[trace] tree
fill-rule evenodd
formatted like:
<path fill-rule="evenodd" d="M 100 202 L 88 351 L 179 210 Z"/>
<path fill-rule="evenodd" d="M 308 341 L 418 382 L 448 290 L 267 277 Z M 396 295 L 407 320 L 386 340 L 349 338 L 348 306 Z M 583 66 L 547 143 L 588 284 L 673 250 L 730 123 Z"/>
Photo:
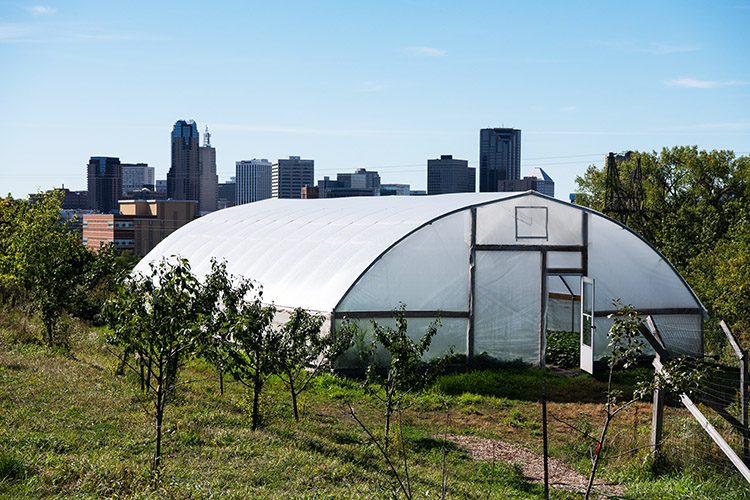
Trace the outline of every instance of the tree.
<path fill-rule="evenodd" d="M 239 382 L 253 392 L 252 415 L 252 429 L 256 430 L 260 423 L 259 403 L 263 387 L 268 378 L 278 370 L 282 336 L 281 332 L 271 326 L 276 311 L 274 306 L 264 306 L 261 301 L 262 291 L 249 280 L 242 279 L 227 291 L 231 300 L 224 300 L 223 326 L 219 331 L 215 332 L 218 336 L 223 353 L 221 359 L 226 360 L 225 369 Z M 250 296 L 255 291 L 255 297 Z"/>
<path fill-rule="evenodd" d="M 740 231 L 736 231 L 721 240 L 710 250 L 705 251 L 692 259 L 688 267 L 686 278 L 694 290 L 707 305 L 738 332 L 744 332 L 745 338 L 750 331 L 750 226 Z"/>
<path fill-rule="evenodd" d="M 732 328 L 744 332 L 750 325 L 750 308 L 735 307 L 747 302 L 728 298 L 747 297 L 747 263 L 750 259 L 747 242 L 750 231 L 750 157 L 744 156 L 736 157 L 732 151 L 700 151 L 695 147 L 675 147 L 657 152 L 632 153 L 631 160 L 618 164 L 619 182 L 626 194 L 636 189 L 631 180 L 639 157 L 641 166 L 641 189 L 643 217 L 628 219 L 630 227 L 641 234 L 669 259 L 686 278 L 708 309 L 733 322 Z M 577 202 L 601 211 L 604 207 L 606 187 L 606 170 L 590 166 L 584 175 L 576 179 L 582 196 L 577 197 Z M 727 261 L 731 261 L 734 278 L 727 279 Z"/>
<path fill-rule="evenodd" d="M 233 283 L 234 277 L 228 274 L 225 261 L 220 262 L 212 258 L 212 271 L 205 279 L 204 288 L 205 300 L 216 306 L 203 317 L 203 327 L 207 333 L 203 338 L 203 343 L 200 350 L 200 355 L 216 368 L 219 373 L 221 395 L 223 395 L 223 375 L 227 370 L 230 361 L 225 344 L 230 341 L 228 330 L 241 304 L 245 300 L 245 296 L 252 288 L 252 282 L 242 282 L 236 287 Z"/>
<path fill-rule="evenodd" d="M 640 382 L 632 397 L 626 401 L 622 399 L 622 392 L 612 388 L 612 380 L 615 369 L 627 369 L 636 365 L 638 358 L 643 355 L 645 344 L 640 331 L 641 320 L 631 306 L 623 306 L 617 299 L 613 304 L 617 312 L 609 317 L 614 317 L 614 322 L 608 333 L 609 338 L 607 364 L 609 370 L 606 396 L 605 417 L 600 436 L 595 442 L 593 454 L 592 467 L 584 499 L 589 499 L 597 471 L 605 446 L 608 431 L 613 418 L 639 400 L 644 399 L 657 388 L 678 394 L 691 392 L 702 383 L 711 371 L 710 367 L 698 359 L 676 358 L 665 362 L 663 374 L 656 376 L 652 379 Z"/>
<path fill-rule="evenodd" d="M 138 258 L 132 251 L 124 251 L 116 249 L 112 243 L 104 246 L 97 252 L 89 252 L 90 257 L 86 262 L 83 273 L 76 289 L 72 291 L 72 297 L 71 312 L 77 317 L 98 324 L 102 321 L 100 315 L 103 307 L 111 295 L 117 291 L 118 287 L 138 262 Z"/>
<path fill-rule="evenodd" d="M 29 299 L 34 311 L 38 313 L 44 326 L 46 343 L 51 346 L 65 344 L 66 338 L 57 331 L 58 322 L 62 315 L 69 311 L 74 301 L 75 292 L 82 282 L 85 275 L 86 267 L 93 257 L 78 240 L 78 236 L 59 220 L 62 195 L 60 191 L 53 191 L 25 202 L 3 200 L 0 218 L 0 279 L 4 288 L 12 289 Z"/>
<path fill-rule="evenodd" d="M 447 361 L 447 356 L 429 365 L 422 361 L 423 356 L 429 349 L 432 339 L 437 333 L 440 323 L 439 319 L 430 324 L 418 342 L 412 341 L 407 332 L 407 321 L 405 315 L 406 306 L 402 303 L 394 312 L 396 328 L 381 325 L 372 319 L 374 333 L 370 350 L 366 354 L 370 359 L 366 377 L 366 386 L 371 394 L 384 404 L 384 451 L 388 450 L 391 419 L 395 411 L 401 408 L 402 403 L 407 394 L 420 392 L 442 372 Z M 378 343 L 390 354 L 390 360 L 383 377 L 379 373 L 379 365 L 376 353 Z"/>
<path fill-rule="evenodd" d="M 278 376 L 286 385 L 290 391 L 295 421 L 299 422 L 297 398 L 306 388 L 310 382 L 324 365 L 333 361 L 352 345 L 351 329 L 343 329 L 335 334 L 321 335 L 321 329 L 323 322 L 323 317 L 311 314 L 300 308 L 296 308 L 281 330 L 281 349 L 278 372 Z"/>
<path fill-rule="evenodd" d="M 201 283 L 191 271 L 189 263 L 181 258 L 150 263 L 150 273 L 132 276 L 126 279 L 104 308 L 103 317 L 110 326 L 114 342 L 137 355 L 140 361 L 148 369 L 147 386 L 151 399 L 156 427 L 155 449 L 151 469 L 158 475 L 161 465 L 162 426 L 166 407 L 174 393 L 180 368 L 196 355 L 206 334 L 202 319 L 215 305 L 204 296 Z"/>
<path fill-rule="evenodd" d="M 616 367 L 628 368 L 636 363 L 645 346 L 639 330 L 640 320 L 630 306 L 621 307 L 617 300 L 614 304 L 618 312 L 610 317 L 615 316 L 614 323 L 609 332 L 609 355 L 607 359 L 607 364 L 609 369 L 606 395 L 607 399 L 604 424 L 594 452 L 594 456 L 585 498 L 588 499 L 592 488 L 609 426 L 612 420 L 622 411 L 629 407 L 639 399 L 637 395 L 625 402 L 620 401 L 621 393 L 612 389 L 612 377 Z"/>

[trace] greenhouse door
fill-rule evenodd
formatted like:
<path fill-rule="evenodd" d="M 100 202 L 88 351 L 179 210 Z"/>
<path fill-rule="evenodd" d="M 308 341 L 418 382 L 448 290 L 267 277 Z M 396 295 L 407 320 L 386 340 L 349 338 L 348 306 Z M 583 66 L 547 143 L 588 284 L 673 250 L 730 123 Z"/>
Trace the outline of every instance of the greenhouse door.
<path fill-rule="evenodd" d="M 580 325 L 581 329 L 580 342 L 580 368 L 589 373 L 593 374 L 594 348 L 594 283 L 593 279 L 586 277 L 581 277 L 581 318 Z"/>
<path fill-rule="evenodd" d="M 540 325 L 542 310 L 542 264 L 541 251 L 477 251 L 476 255 L 474 323 L 474 354 L 479 355 L 484 354 L 494 358 L 509 361 L 519 359 L 528 363 L 538 363 L 540 356 Z"/>

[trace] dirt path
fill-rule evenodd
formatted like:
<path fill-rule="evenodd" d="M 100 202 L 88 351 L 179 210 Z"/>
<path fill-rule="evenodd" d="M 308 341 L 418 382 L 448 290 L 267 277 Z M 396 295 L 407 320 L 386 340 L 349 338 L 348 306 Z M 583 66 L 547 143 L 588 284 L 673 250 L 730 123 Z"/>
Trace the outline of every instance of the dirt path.
<path fill-rule="evenodd" d="M 448 435 L 447 439 L 457 444 L 466 450 L 474 459 L 486 461 L 499 460 L 510 464 L 517 463 L 522 467 L 524 476 L 535 483 L 542 483 L 544 475 L 543 456 L 536 453 L 502 441 L 471 436 Z M 548 463 L 550 487 L 571 490 L 584 491 L 589 479 L 555 459 L 549 459 Z M 624 486 L 620 485 L 595 481 L 595 490 L 608 496 L 620 497 L 624 491 Z"/>

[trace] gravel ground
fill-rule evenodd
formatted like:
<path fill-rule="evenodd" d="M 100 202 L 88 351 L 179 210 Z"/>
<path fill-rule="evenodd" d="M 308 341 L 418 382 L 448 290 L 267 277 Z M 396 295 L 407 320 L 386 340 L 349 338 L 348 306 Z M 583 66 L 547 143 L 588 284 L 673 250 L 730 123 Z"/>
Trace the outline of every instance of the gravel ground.
<path fill-rule="evenodd" d="M 466 450 L 474 459 L 488 461 L 496 460 L 505 462 L 510 464 L 517 463 L 522 467 L 523 473 L 528 480 L 539 483 L 543 483 L 544 473 L 543 456 L 536 453 L 502 441 L 471 436 L 448 435 L 447 439 L 457 444 Z M 551 458 L 548 462 L 550 487 L 571 490 L 585 491 L 588 482 L 588 478 L 566 466 L 559 461 Z M 595 490 L 608 496 L 617 497 L 623 493 L 625 489 L 622 485 L 595 481 Z"/>

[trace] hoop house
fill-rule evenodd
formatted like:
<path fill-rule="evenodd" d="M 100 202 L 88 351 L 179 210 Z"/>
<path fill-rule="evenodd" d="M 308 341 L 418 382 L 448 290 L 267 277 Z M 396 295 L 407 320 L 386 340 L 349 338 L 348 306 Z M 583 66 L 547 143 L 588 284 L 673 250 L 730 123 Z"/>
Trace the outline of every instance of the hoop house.
<path fill-rule="evenodd" d="M 670 352 L 702 355 L 703 306 L 673 266 L 647 242 L 626 227 L 594 211 L 534 193 L 482 193 L 411 197 L 387 197 L 305 200 L 267 200 L 218 211 L 191 222 L 162 241 L 138 265 L 135 271 L 148 271 L 147 262 L 178 254 L 188 259 L 198 276 L 210 271 L 210 258 L 226 259 L 229 272 L 261 282 L 265 300 L 286 311 L 299 307 L 326 315 L 326 329 L 334 329 L 347 317 L 367 327 L 371 320 L 392 324 L 393 310 L 404 302 L 411 335 L 417 336 L 438 316 L 442 325 L 430 351 L 436 355 L 450 348 L 470 356 L 484 353 L 495 358 L 543 364 L 546 331 L 588 329 L 593 359 L 604 356 L 615 298 L 656 319 Z M 581 295 L 591 295 L 591 305 L 581 309 Z"/>

